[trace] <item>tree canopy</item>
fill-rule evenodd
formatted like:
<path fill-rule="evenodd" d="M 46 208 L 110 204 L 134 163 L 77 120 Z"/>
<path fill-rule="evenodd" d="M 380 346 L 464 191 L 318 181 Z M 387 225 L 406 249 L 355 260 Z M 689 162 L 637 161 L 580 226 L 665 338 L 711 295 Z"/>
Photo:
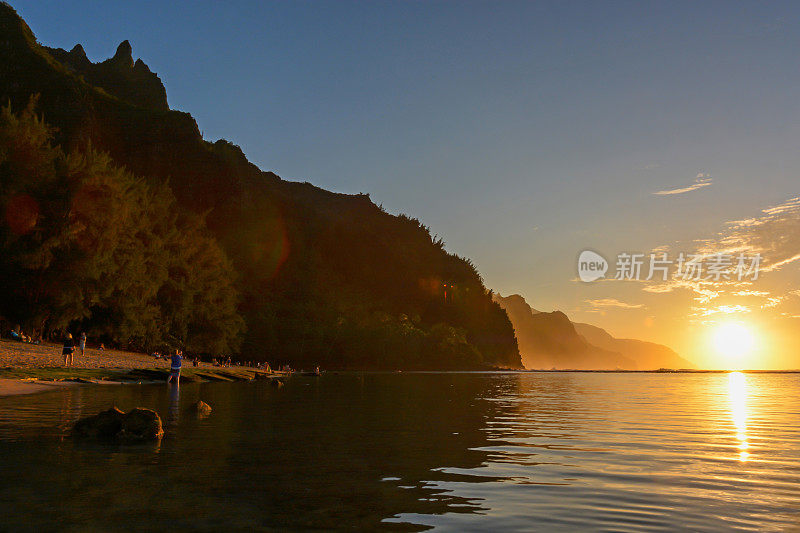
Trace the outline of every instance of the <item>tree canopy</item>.
<path fill-rule="evenodd" d="M 9 105 L 0 110 L 0 205 L 3 209 L 3 222 L 0 226 L 0 291 L 0 312 L 7 320 L 44 333 L 73 326 L 131 348 L 149 349 L 161 346 L 179 346 L 197 353 L 225 353 L 239 350 L 244 323 L 238 312 L 239 297 L 235 273 L 228 258 L 207 230 L 203 218 L 179 207 L 167 183 L 151 185 L 114 163 L 109 155 L 94 148 L 89 142 L 83 148 L 66 151 L 53 143 L 54 130 L 35 113 L 36 99 L 32 98 L 28 106 L 15 114 Z"/>

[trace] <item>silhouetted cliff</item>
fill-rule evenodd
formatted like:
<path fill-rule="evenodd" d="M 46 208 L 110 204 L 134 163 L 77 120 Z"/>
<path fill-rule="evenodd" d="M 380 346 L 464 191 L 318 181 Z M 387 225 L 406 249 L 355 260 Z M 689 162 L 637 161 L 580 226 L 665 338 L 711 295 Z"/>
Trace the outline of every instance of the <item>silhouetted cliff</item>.
<path fill-rule="evenodd" d="M 413 218 L 388 214 L 364 195 L 337 194 L 306 183 L 288 182 L 251 164 L 239 148 L 223 139 L 213 143 L 203 140 L 195 121 L 188 113 L 169 110 L 161 81 L 140 60 L 133 63 L 130 44 L 123 42 L 112 59 L 92 65 L 78 45 L 69 52 L 39 46 L 29 28 L 7 4 L 0 4 L 0 100 L 16 110 L 23 108 L 34 93 L 39 95 L 39 108 L 46 121 L 58 127 L 55 139 L 65 150 L 81 150 L 88 146 L 107 152 L 114 161 L 154 184 L 168 184 L 181 209 L 204 215 L 207 226 L 234 264 L 241 296 L 239 308 L 248 325 L 241 356 L 305 366 L 317 363 L 327 367 L 422 368 L 476 368 L 488 366 L 520 367 L 521 362 L 512 327 L 505 313 L 492 299 L 472 262 L 445 252 L 442 242 L 433 239 L 428 228 Z"/>
<path fill-rule="evenodd" d="M 693 369 L 695 365 L 682 357 L 669 347 L 660 344 L 634 339 L 623 339 L 615 338 L 602 328 L 584 323 L 574 323 L 576 331 L 591 344 L 607 350 L 620 352 L 636 362 L 637 367 L 642 370 L 650 370 L 663 368 L 676 369 Z"/>
<path fill-rule="evenodd" d="M 62 49 L 45 47 L 48 52 L 66 67 L 80 75 L 90 84 L 103 89 L 110 94 L 134 105 L 159 110 L 168 110 L 166 91 L 159 77 L 140 59 L 133 61 L 131 44 L 126 40 L 119 45 L 114 56 L 100 63 L 93 63 L 89 61 L 80 43 L 68 52 Z"/>
<path fill-rule="evenodd" d="M 502 296 L 495 293 L 494 298 L 507 312 L 514 326 L 524 366 L 530 369 L 596 369 L 653 370 L 661 368 L 694 368 L 692 364 L 666 346 L 632 339 L 616 339 L 601 328 L 587 324 L 574 323 L 562 312 L 543 313 L 532 309 L 521 295 Z"/>

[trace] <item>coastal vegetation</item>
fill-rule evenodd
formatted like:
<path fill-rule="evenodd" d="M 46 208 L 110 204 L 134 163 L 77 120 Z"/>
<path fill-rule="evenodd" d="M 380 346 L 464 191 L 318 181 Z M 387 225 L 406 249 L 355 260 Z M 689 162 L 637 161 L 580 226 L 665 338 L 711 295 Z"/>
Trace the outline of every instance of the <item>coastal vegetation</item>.
<path fill-rule="evenodd" d="M 237 146 L 226 141 L 206 142 L 191 115 L 169 109 L 162 83 L 141 60 L 134 61 L 130 44 L 124 41 L 110 60 L 92 64 L 78 45 L 70 51 L 42 47 L 12 7 L 0 3 L 0 102 L 3 106 L 0 157 L 0 191 L 3 301 L 0 314 L 7 324 L 20 324 L 28 331 L 83 330 L 115 347 L 139 349 L 178 345 L 195 354 L 237 353 L 244 359 L 303 367 L 413 369 L 521 368 L 521 362 L 513 327 L 470 261 L 446 251 L 442 240 L 414 217 L 389 214 L 364 194 L 338 194 L 304 183 L 286 181 L 251 164 Z"/>
<path fill-rule="evenodd" d="M 244 324 L 237 311 L 238 293 L 234 286 L 235 274 L 227 257 L 205 228 L 202 218 L 180 209 L 166 184 L 148 184 L 113 163 L 108 155 L 87 144 L 83 149 L 64 150 L 52 143 L 53 129 L 35 115 L 35 97 L 16 115 L 8 105 L 0 111 L 0 202 L 5 208 L 5 223 L 0 226 L 0 289 L 4 296 L 0 301 L 0 313 L 9 321 L 46 333 L 71 326 L 139 349 L 147 349 L 181 340 L 188 350 L 222 353 L 237 350 Z"/>

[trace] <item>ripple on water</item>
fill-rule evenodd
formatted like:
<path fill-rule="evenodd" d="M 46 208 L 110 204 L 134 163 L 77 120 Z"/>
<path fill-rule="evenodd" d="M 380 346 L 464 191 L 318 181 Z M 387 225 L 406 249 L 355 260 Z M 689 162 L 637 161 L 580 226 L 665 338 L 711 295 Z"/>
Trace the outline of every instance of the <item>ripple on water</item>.
<path fill-rule="evenodd" d="M 0 509 L 8 526 L 51 529 L 55 526 L 102 529 L 135 518 L 155 527 L 163 519 L 180 526 L 213 529 L 233 524 L 248 528 L 341 528 L 374 529 L 379 526 L 460 531 L 609 529 L 622 531 L 661 530 L 785 530 L 800 525 L 800 376 L 796 374 L 594 374 L 586 373 L 464 374 L 347 374 L 290 380 L 280 392 L 258 383 L 183 386 L 178 394 L 169 388 L 149 386 L 76 388 L 33 396 L 0 399 L 0 476 L 17 482 L 0 488 Z M 125 409 L 138 405 L 157 409 L 165 420 L 168 435 L 158 447 L 131 449 L 77 446 L 64 436 L 75 419 L 116 404 Z M 174 516 L 171 502 L 204 505 L 204 516 Z M 187 408 L 201 398 L 215 408 L 208 420 L 189 417 Z M 56 508 L 65 499 L 73 514 L 35 513 L 36 508 Z M 91 498 L 102 498 L 103 514 L 90 505 Z M 149 509 L 145 518 L 137 509 Z"/>

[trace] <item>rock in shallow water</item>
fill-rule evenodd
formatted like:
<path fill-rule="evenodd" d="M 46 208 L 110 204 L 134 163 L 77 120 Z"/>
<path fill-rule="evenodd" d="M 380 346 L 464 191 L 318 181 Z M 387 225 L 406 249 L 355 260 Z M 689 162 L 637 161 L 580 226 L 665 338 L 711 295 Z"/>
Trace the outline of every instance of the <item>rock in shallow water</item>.
<path fill-rule="evenodd" d="M 211 413 L 212 409 L 208 404 L 202 401 L 199 401 L 192 405 L 192 411 L 199 417 L 203 417 L 207 416 Z"/>
<path fill-rule="evenodd" d="M 80 438 L 127 443 L 143 442 L 160 439 L 163 435 L 163 430 L 161 420 L 158 414 L 154 411 L 142 408 L 135 408 L 126 413 L 115 407 L 110 409 L 77 421 L 73 427 L 73 436 Z"/>

